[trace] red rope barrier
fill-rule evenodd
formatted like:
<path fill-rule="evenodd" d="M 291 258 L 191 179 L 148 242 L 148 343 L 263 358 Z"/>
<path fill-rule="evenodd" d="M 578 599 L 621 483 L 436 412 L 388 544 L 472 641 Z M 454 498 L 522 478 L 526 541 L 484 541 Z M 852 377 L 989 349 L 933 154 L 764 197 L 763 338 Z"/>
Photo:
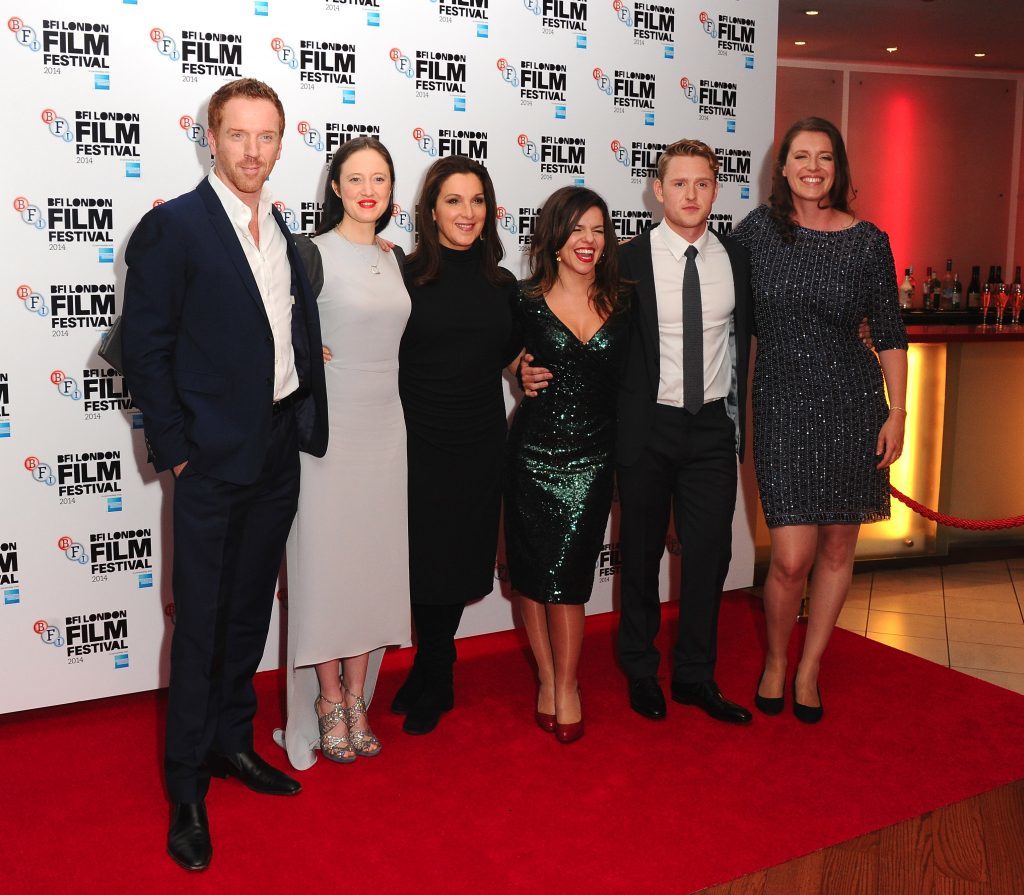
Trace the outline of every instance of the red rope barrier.
<path fill-rule="evenodd" d="M 1024 526 L 1024 515 L 995 520 L 977 520 L 961 519 L 937 512 L 926 507 L 902 493 L 890 484 L 890 492 L 900 501 L 913 511 L 930 520 L 946 526 L 978 531 L 1007 529 Z"/>

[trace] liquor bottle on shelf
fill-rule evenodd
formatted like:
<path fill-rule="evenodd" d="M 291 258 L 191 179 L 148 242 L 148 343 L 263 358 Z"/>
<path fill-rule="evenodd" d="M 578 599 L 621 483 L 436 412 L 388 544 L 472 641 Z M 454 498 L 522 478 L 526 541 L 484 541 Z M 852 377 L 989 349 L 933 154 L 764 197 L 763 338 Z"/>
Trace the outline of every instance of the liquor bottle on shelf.
<path fill-rule="evenodd" d="M 1017 326 L 1021 321 L 1021 306 L 1024 295 L 1022 295 L 1021 266 L 1016 265 L 1014 280 L 1011 287 L 1011 294 L 1010 298 L 1012 305 L 1010 323 Z"/>
<path fill-rule="evenodd" d="M 1002 269 L 1002 265 L 997 265 L 995 269 L 995 277 L 992 289 L 992 301 L 995 311 L 995 322 L 997 326 L 1001 326 L 1002 322 L 1002 311 L 1005 307 L 1006 295 L 1006 286 L 1003 280 Z"/>
<path fill-rule="evenodd" d="M 953 302 L 953 286 L 955 279 L 952 258 L 946 260 L 946 270 L 942 281 L 941 300 L 941 310 L 952 310 Z"/>
<path fill-rule="evenodd" d="M 937 268 L 932 275 L 930 290 L 930 294 L 931 302 L 927 309 L 936 311 L 940 310 L 941 306 L 942 288 L 942 284 L 939 278 Z"/>
<path fill-rule="evenodd" d="M 926 273 L 922 286 L 923 304 L 924 310 L 931 310 L 933 305 L 933 270 L 931 266 L 927 266 Z"/>
<path fill-rule="evenodd" d="M 972 267 L 971 279 L 968 286 L 967 295 L 967 309 L 980 309 L 981 302 L 980 266 L 976 265 Z"/>
<path fill-rule="evenodd" d="M 899 302 L 901 310 L 912 310 L 914 301 L 914 286 L 911 279 L 911 268 L 907 267 L 905 270 L 905 275 L 903 280 L 899 287 Z"/>
<path fill-rule="evenodd" d="M 987 282 L 982 286 L 981 301 L 981 326 L 986 328 L 987 324 L 988 311 L 991 304 L 992 294 L 992 283 Z"/>
<path fill-rule="evenodd" d="M 955 273 L 952 288 L 952 296 L 950 302 L 949 309 L 953 311 L 960 311 L 963 306 L 962 295 L 963 297 L 963 286 L 957 273 Z"/>

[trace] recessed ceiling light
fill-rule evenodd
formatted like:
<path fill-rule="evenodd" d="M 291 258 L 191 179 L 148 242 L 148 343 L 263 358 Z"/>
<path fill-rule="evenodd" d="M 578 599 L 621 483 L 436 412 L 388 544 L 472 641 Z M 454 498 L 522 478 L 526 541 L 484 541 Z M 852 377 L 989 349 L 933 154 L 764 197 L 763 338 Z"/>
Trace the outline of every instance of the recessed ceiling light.
<path fill-rule="evenodd" d="M 894 46 L 890 46 L 892 47 L 886 47 L 886 52 L 890 53 L 894 53 L 898 51 L 898 47 Z"/>
<path fill-rule="evenodd" d="M 798 41 L 794 41 L 795 46 L 805 46 L 807 41 L 799 40 Z"/>
<path fill-rule="evenodd" d="M 819 15 L 819 10 L 813 9 L 805 10 L 805 15 L 811 16 L 815 16 Z"/>
<path fill-rule="evenodd" d="M 973 54 L 975 58 L 982 58 L 986 56 L 986 53 L 982 52 L 978 52 Z"/>

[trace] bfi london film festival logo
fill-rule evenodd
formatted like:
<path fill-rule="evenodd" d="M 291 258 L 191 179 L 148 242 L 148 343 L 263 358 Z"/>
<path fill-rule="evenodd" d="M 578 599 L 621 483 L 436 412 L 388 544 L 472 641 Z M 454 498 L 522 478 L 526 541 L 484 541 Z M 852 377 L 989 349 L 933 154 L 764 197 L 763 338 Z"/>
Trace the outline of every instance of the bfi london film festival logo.
<path fill-rule="evenodd" d="M 587 49 L 588 0 L 523 0 L 523 7 L 540 20 L 541 34 L 553 34 L 557 32 L 569 32 L 575 34 L 576 48 Z"/>
<path fill-rule="evenodd" d="M 73 145 L 78 164 L 93 164 L 95 157 L 112 157 L 124 160 L 124 177 L 133 179 L 141 177 L 140 151 L 141 131 L 140 114 L 132 112 L 85 110 L 75 110 L 73 123 L 50 107 L 41 112 L 40 118 L 53 136 L 62 142 Z"/>
<path fill-rule="evenodd" d="M 720 167 L 717 177 L 719 184 L 735 184 L 739 186 L 739 199 L 750 199 L 751 166 L 752 154 L 751 150 L 719 147 L 715 147 L 714 150 L 720 161 Z"/>
<path fill-rule="evenodd" d="M 9 374 L 6 372 L 0 372 L 0 438 L 10 438 L 12 434 L 11 421 Z"/>
<path fill-rule="evenodd" d="M 737 83 L 710 79 L 699 79 L 695 81 L 687 76 L 683 76 L 678 83 L 684 97 L 697 107 L 698 121 L 709 121 L 713 118 L 725 118 L 725 133 L 736 133 L 737 123 L 737 112 L 739 92 Z"/>
<path fill-rule="evenodd" d="M 189 30 L 182 30 L 177 39 L 158 26 L 149 30 L 149 37 L 159 53 L 173 63 L 179 63 L 183 83 L 197 83 L 200 75 L 222 79 L 242 78 L 243 52 L 242 35 Z"/>
<path fill-rule="evenodd" d="M 294 210 L 281 200 L 273 202 L 274 207 L 280 215 L 290 233 L 298 233 L 302 231 L 300 216 L 296 214 Z"/>
<path fill-rule="evenodd" d="M 631 183 L 638 184 L 657 178 L 657 164 L 660 156 L 666 148 L 666 144 L 662 142 L 634 141 L 627 143 L 614 138 L 610 144 L 611 151 L 616 160 L 629 174 Z"/>
<path fill-rule="evenodd" d="M 66 375 L 63 371 L 58 369 L 51 372 L 49 378 L 59 395 L 74 402 L 80 402 L 85 420 L 98 420 L 112 413 L 130 410 L 135 407 L 123 378 L 117 371 L 111 368 L 82 369 L 80 381 Z"/>
<path fill-rule="evenodd" d="M 650 42 L 665 44 L 663 54 L 665 59 L 675 59 L 676 8 L 662 3 L 635 2 L 631 3 L 624 0 L 613 0 L 612 7 L 619 22 L 630 29 L 634 40 L 634 45 L 643 46 Z"/>
<path fill-rule="evenodd" d="M 90 534 L 87 552 L 89 571 L 94 583 L 108 580 L 109 575 L 134 575 L 139 589 L 153 588 L 153 538 L 151 528 L 108 532 L 95 532 Z"/>
<path fill-rule="evenodd" d="M 600 67 L 595 67 L 591 72 L 596 85 L 601 92 L 612 98 L 614 112 L 620 114 L 629 109 L 642 110 L 644 126 L 655 126 L 656 77 L 653 73 L 647 72 L 615 69 L 611 74 L 607 73 Z"/>
<path fill-rule="evenodd" d="M 573 185 L 583 186 L 585 182 L 586 152 L 586 138 L 549 135 L 542 135 L 537 142 L 524 133 L 517 136 L 517 141 L 523 156 L 539 166 L 541 180 L 552 180 L 554 175 L 573 175 Z"/>
<path fill-rule="evenodd" d="M 59 505 L 66 506 L 75 504 L 80 496 L 99 495 L 105 497 L 107 512 L 119 512 L 123 510 L 122 483 L 122 464 L 120 451 L 99 451 L 91 452 L 58 454 L 56 465 L 31 454 L 23 462 L 24 467 L 36 482 L 49 487 L 55 487 Z"/>
<path fill-rule="evenodd" d="M 33 630 L 46 645 L 64 650 L 69 664 L 82 664 L 85 656 L 100 656 L 113 653 L 113 668 L 120 669 L 129 667 L 128 640 L 128 615 L 126 609 L 115 609 L 65 617 L 63 633 L 59 625 L 43 619 L 37 620 L 33 625 Z"/>
<path fill-rule="evenodd" d="M 598 582 L 608 581 L 619 574 L 621 570 L 621 554 L 618 542 L 603 544 L 596 561 L 596 568 Z"/>
<path fill-rule="evenodd" d="M 708 227 L 720 235 L 727 235 L 731 234 L 733 227 L 733 215 L 730 213 L 721 213 L 713 212 L 708 217 Z"/>
<path fill-rule="evenodd" d="M 438 21 L 443 24 L 453 24 L 462 20 L 475 24 L 475 33 L 478 38 L 489 38 L 489 0 L 429 0 L 437 9 Z"/>
<path fill-rule="evenodd" d="M 353 44 L 305 39 L 298 41 L 298 51 L 279 37 L 274 37 L 269 44 L 280 63 L 299 73 L 299 79 L 303 86 L 311 89 L 316 85 L 342 88 L 342 104 L 356 104 L 356 49 Z"/>
<path fill-rule="evenodd" d="M 414 229 L 414 214 L 403 209 L 397 202 L 392 204 L 392 224 L 407 233 L 412 233 Z"/>
<path fill-rule="evenodd" d="M 554 117 L 558 120 L 565 120 L 567 116 L 567 66 L 560 63 L 526 60 L 520 60 L 518 68 L 504 57 L 497 59 L 496 65 L 503 82 L 518 90 L 521 106 L 533 107 L 535 101 L 554 103 Z"/>
<path fill-rule="evenodd" d="M 415 96 L 420 99 L 438 95 L 451 95 L 453 99 L 453 112 L 465 112 L 467 107 L 466 90 L 467 66 L 467 58 L 465 54 L 434 50 L 416 50 L 411 58 L 396 47 L 389 50 L 389 56 L 398 72 L 407 78 L 415 81 Z"/>
<path fill-rule="evenodd" d="M 640 235 L 653 225 L 653 212 L 649 210 L 640 208 L 631 208 L 629 209 L 610 209 L 610 215 L 616 236 L 619 241 L 624 241 Z"/>
<path fill-rule="evenodd" d="M 518 248 L 521 253 L 528 251 L 540 209 L 536 207 L 522 206 L 512 209 L 504 206 L 498 206 L 496 215 L 499 227 L 503 230 L 516 238 Z"/>
<path fill-rule="evenodd" d="M 19 577 L 19 559 L 17 542 L 12 540 L 0 542 L 0 592 L 5 606 L 18 605 L 21 601 L 21 583 Z"/>
<path fill-rule="evenodd" d="M 77 282 L 50 284 L 48 297 L 27 284 L 20 284 L 16 289 L 16 296 L 23 304 L 24 309 L 34 316 L 49 321 L 54 336 L 68 336 L 67 330 L 78 329 L 89 331 L 109 329 L 116 317 L 116 283 L 87 283 Z"/>
<path fill-rule="evenodd" d="M 8 27 L 19 45 L 35 53 L 42 52 L 43 75 L 60 75 L 66 68 L 78 68 L 92 71 L 94 90 L 110 90 L 109 58 L 110 54 L 110 25 L 102 23 L 45 19 L 39 31 L 16 15 L 8 19 Z"/>
<path fill-rule="evenodd" d="M 38 230 L 45 230 L 52 251 L 65 251 L 69 243 L 102 244 L 97 246 L 97 260 L 101 263 L 114 263 L 113 235 L 113 200 L 108 197 L 48 197 L 45 211 L 22 195 L 13 200 L 13 207 L 24 223 Z"/>
<path fill-rule="evenodd" d="M 336 151 L 351 139 L 361 136 L 369 136 L 380 139 L 381 129 L 379 124 L 360 123 L 326 122 L 322 129 L 314 126 L 307 120 L 300 120 L 296 127 L 304 144 L 313 151 L 326 153 L 325 164 L 329 167 Z"/>
<path fill-rule="evenodd" d="M 440 129 L 435 137 L 419 126 L 413 129 L 412 135 L 420 150 L 432 158 L 458 155 L 467 157 L 474 161 L 486 162 L 488 157 L 488 135 L 486 131 L 473 131 L 446 129 Z"/>
<path fill-rule="evenodd" d="M 742 55 L 745 69 L 753 69 L 755 65 L 756 22 L 752 19 L 719 14 L 717 20 L 706 11 L 701 11 L 698 16 L 700 26 L 706 35 L 715 41 L 719 57 L 734 54 Z"/>
<path fill-rule="evenodd" d="M 186 114 L 179 117 L 178 122 L 180 127 L 190 142 L 194 143 L 206 149 L 209 145 L 206 128 L 200 123 L 195 120 L 191 115 Z"/>

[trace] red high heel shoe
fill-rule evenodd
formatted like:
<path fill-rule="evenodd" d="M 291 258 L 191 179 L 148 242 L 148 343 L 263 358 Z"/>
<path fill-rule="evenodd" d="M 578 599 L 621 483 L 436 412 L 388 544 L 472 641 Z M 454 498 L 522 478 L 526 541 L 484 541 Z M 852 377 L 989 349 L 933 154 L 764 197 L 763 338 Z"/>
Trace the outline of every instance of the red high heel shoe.
<path fill-rule="evenodd" d="M 584 733 L 584 723 L 582 717 L 582 705 L 581 694 L 578 688 L 577 692 L 580 699 L 581 719 L 577 722 L 565 724 L 555 721 L 554 731 L 557 739 L 560 743 L 567 744 L 571 743 L 581 738 Z"/>
<path fill-rule="evenodd" d="M 556 715 L 535 711 L 535 718 L 536 722 L 541 729 L 546 732 L 553 733 L 556 731 L 557 723 Z"/>

